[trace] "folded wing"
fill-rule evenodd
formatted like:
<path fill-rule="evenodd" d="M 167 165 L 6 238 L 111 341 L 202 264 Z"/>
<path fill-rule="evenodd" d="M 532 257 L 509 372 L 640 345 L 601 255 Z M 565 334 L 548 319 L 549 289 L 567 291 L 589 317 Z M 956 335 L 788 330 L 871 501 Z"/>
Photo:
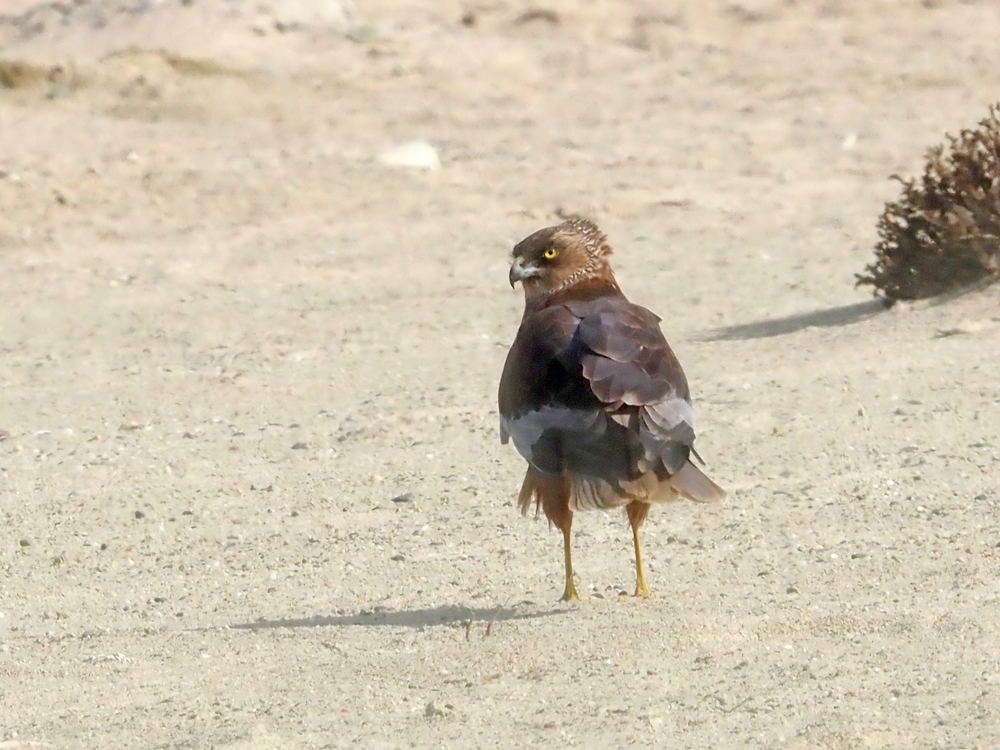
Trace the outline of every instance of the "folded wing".
<path fill-rule="evenodd" d="M 548 475 L 572 474 L 576 507 L 610 507 L 627 503 L 631 498 L 655 501 L 682 495 L 705 502 L 723 497 L 724 492 L 690 462 L 695 433 L 695 420 L 685 375 L 659 328 L 659 317 L 619 295 L 551 306 L 525 319 L 509 354 L 500 386 L 501 437 L 505 443 L 508 435 L 534 470 Z"/>

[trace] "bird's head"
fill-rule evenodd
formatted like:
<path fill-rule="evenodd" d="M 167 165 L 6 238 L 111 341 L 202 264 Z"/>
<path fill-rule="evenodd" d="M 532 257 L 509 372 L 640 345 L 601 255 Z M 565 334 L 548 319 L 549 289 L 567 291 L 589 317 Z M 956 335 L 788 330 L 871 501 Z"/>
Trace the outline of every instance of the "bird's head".
<path fill-rule="evenodd" d="M 517 243 L 513 249 L 513 261 L 508 275 L 511 286 L 520 281 L 524 289 L 526 301 L 530 302 L 567 288 L 586 279 L 603 278 L 614 282 L 608 258 L 612 251 L 605 236 L 593 222 L 582 218 L 572 218 L 558 225 L 538 230 Z"/>

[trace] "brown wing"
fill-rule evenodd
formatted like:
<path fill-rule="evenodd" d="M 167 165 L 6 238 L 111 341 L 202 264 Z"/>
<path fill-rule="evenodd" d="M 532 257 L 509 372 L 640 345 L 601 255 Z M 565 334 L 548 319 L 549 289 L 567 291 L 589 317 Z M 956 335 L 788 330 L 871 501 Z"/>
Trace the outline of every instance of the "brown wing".
<path fill-rule="evenodd" d="M 567 472 L 603 479 L 616 484 L 624 478 L 638 476 L 638 461 L 643 453 L 642 445 L 626 426 L 613 419 L 583 374 L 577 337 L 581 319 L 562 304 L 531 313 L 524 319 L 506 360 L 499 390 L 500 429 L 502 443 L 512 439 L 518 451 L 536 471 L 544 475 L 561 475 Z"/>
<path fill-rule="evenodd" d="M 594 394 L 610 412 L 628 417 L 629 424 L 643 445 L 648 468 L 664 479 L 678 472 L 688 461 L 695 438 L 695 415 L 690 403 L 689 388 L 680 364 L 661 332 L 658 316 L 622 297 L 611 297 L 566 305 L 581 320 L 576 335 L 580 343 L 580 360 L 582 373 L 589 383 Z"/>
<path fill-rule="evenodd" d="M 639 463 L 641 478 L 625 488 L 641 500 L 668 499 L 679 494 L 694 500 L 708 502 L 721 499 L 726 493 L 690 461 L 695 437 L 695 419 L 686 378 L 677 359 L 661 333 L 658 316 L 620 296 L 566 305 L 580 320 L 576 335 L 580 345 L 581 370 L 595 395 L 615 418 L 628 425 L 643 447 L 643 458 Z M 601 492 L 599 482 L 591 484 L 605 500 L 608 493 Z M 655 476 L 657 482 L 650 486 L 649 480 Z"/>
<path fill-rule="evenodd" d="M 687 462 L 694 439 L 694 415 L 688 399 L 688 387 L 682 369 L 659 329 L 659 318 L 618 294 L 554 305 L 526 316 L 506 360 L 499 396 L 502 441 L 512 438 L 520 454 L 539 472 L 552 475 L 570 472 L 617 487 L 652 471 L 662 480 L 678 472 Z"/>
<path fill-rule="evenodd" d="M 660 330 L 658 317 L 618 293 L 575 302 L 569 301 L 527 314 L 508 355 L 499 389 L 501 439 L 505 443 L 511 438 L 520 454 L 542 475 L 573 475 L 575 508 L 621 505 L 630 494 L 652 499 L 665 481 L 683 496 L 706 501 L 720 499 L 725 493 L 689 461 L 695 436 L 695 419 L 683 370 Z"/>

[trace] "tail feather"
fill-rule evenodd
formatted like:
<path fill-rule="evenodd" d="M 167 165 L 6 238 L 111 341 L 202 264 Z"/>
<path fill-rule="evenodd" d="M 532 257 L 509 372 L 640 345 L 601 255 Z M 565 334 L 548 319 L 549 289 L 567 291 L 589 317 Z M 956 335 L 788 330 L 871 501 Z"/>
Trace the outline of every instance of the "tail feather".
<path fill-rule="evenodd" d="M 726 496 L 725 490 L 714 482 L 699 468 L 689 461 L 682 466 L 680 470 L 670 477 L 669 484 L 685 497 L 698 502 L 717 502 Z"/>
<path fill-rule="evenodd" d="M 518 506 L 522 516 L 527 516 L 532 500 L 535 499 L 535 517 L 537 518 L 541 504 L 541 495 L 537 490 L 535 479 L 536 479 L 536 474 L 533 469 L 529 466 L 526 472 L 518 498 Z"/>
<path fill-rule="evenodd" d="M 572 491 L 572 483 L 567 476 L 553 477 L 541 474 L 529 466 L 526 473 L 518 499 L 518 505 L 522 515 L 527 515 L 533 500 L 535 507 L 535 518 L 543 511 L 550 524 L 562 529 L 567 527 L 571 523 L 573 514 L 570 505 Z"/>
<path fill-rule="evenodd" d="M 715 502 L 724 498 L 727 492 L 689 461 L 677 472 L 662 482 L 651 472 L 633 481 L 624 483 L 617 489 L 607 482 L 576 476 L 551 477 L 540 474 L 529 465 L 527 469 L 518 498 L 518 508 L 525 517 L 533 505 L 536 519 L 543 510 L 550 521 L 560 518 L 565 511 L 605 510 L 625 505 L 633 501 L 655 503 L 675 501 L 680 496 L 699 502 Z"/>

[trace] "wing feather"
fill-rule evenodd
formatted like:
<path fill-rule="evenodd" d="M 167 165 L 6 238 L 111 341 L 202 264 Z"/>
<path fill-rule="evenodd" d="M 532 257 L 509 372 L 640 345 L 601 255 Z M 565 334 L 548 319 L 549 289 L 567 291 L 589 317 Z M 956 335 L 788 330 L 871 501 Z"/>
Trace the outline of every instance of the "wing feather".
<path fill-rule="evenodd" d="M 569 307 L 582 320 L 576 332 L 581 345 L 582 374 L 589 380 L 594 393 L 609 410 L 627 411 L 636 415 L 635 430 L 644 449 L 645 459 L 662 480 L 676 474 L 687 464 L 695 438 L 695 416 L 690 401 L 688 385 L 682 369 L 661 331 L 659 318 L 651 312 L 620 297 L 609 297 Z"/>
<path fill-rule="evenodd" d="M 698 499 L 713 499 L 721 490 L 689 462 L 695 435 L 695 420 L 686 377 L 659 328 L 660 318 L 618 294 L 553 305 L 526 316 L 508 356 L 500 386 L 501 439 L 511 438 L 517 449 L 535 471 L 549 475 L 569 472 L 574 475 L 573 505 L 579 509 L 617 506 L 630 494 L 669 499 L 681 494 Z M 663 484 L 676 475 L 678 487 Z"/>

